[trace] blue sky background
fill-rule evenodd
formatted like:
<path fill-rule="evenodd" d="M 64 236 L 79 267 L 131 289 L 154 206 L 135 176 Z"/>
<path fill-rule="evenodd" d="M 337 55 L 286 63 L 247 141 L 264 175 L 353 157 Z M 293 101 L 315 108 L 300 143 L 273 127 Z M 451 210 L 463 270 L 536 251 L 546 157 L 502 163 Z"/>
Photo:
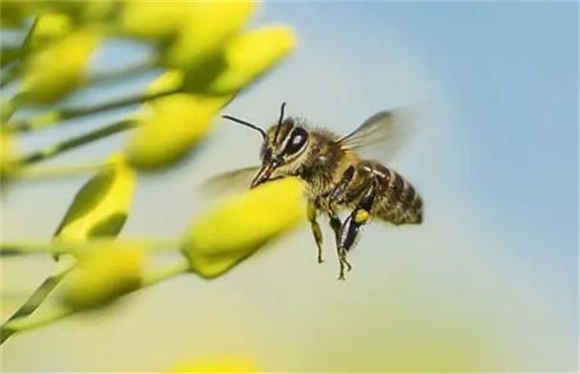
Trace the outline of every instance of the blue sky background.
<path fill-rule="evenodd" d="M 109 366 L 132 368 L 138 360 L 143 370 L 162 367 L 188 349 L 209 354 L 235 348 L 255 355 L 272 370 L 328 369 L 326 355 L 333 355 L 332 369 L 362 368 L 359 361 L 349 362 L 339 341 L 348 341 L 367 369 L 389 369 L 389 362 L 380 349 L 369 350 L 368 341 L 395 351 L 427 352 L 447 339 L 451 350 L 472 346 L 464 355 L 486 352 L 476 366 L 457 364 L 460 369 L 508 370 L 570 370 L 575 364 L 577 334 L 578 86 L 578 11 L 576 3 L 432 2 L 424 3 L 268 2 L 252 22 L 255 26 L 278 21 L 293 26 L 299 38 L 298 50 L 277 69 L 240 96 L 225 111 L 265 125 L 276 118 L 281 101 L 288 101 L 288 112 L 340 132 L 346 132 L 380 109 L 420 102 L 423 118 L 416 139 L 394 160 L 386 160 L 411 180 L 426 200 L 426 223 L 420 227 L 396 229 L 379 225 L 369 226 L 352 257 L 355 268 L 348 283 L 337 286 L 331 240 L 327 240 L 328 260 L 322 267 L 314 263 L 314 244 L 306 227 L 262 255 L 210 285 L 181 278 L 151 290 L 120 316 L 107 316 L 100 326 L 87 327 L 86 338 L 112 357 Z M 259 142 L 255 134 L 222 122 L 211 139 L 202 147 L 203 153 L 161 177 L 142 176 L 133 213 L 127 224 L 127 234 L 178 235 L 206 202 L 195 187 L 214 173 L 257 163 Z M 4 233 L 8 238 L 49 237 L 75 191 L 86 179 L 82 177 L 35 185 L 23 183 L 4 207 Z M 15 339 L 6 349 L 6 366 L 15 370 L 40 368 L 103 369 L 103 364 L 82 348 L 47 344 L 59 338 L 65 341 L 80 330 L 74 320 Z M 163 312 L 163 302 L 181 305 L 161 327 L 150 327 L 131 336 L 149 349 L 144 359 L 142 349 L 122 350 L 135 342 L 115 334 L 134 323 L 149 327 Z M 58 158 L 64 163 L 100 157 L 124 144 L 124 136 Z M 125 62 L 139 51 L 118 44 L 99 54 L 93 64 L 97 69 L 117 61 Z M 45 132 L 27 140 L 28 145 L 49 144 L 53 138 L 87 130 L 77 125 Z M 449 331 L 470 331 L 485 346 L 485 331 L 500 354 L 475 347 L 467 337 L 449 337 Z M 218 332 L 189 320 L 205 311 L 212 314 L 222 328 Z M 13 284 L 30 264 L 19 264 L 6 270 L 6 283 Z M 107 100 L 111 94 L 103 89 L 86 91 L 76 99 Z M 145 78 L 116 88 L 115 96 L 143 88 Z M 88 126 L 99 126 L 124 114 L 119 111 L 88 121 Z M 210 305 L 238 311 L 236 324 L 226 312 L 215 312 Z M 188 328 L 204 338 L 203 344 L 189 341 Z M 219 337 L 234 333 L 239 337 L 226 344 Z M 158 342 L 145 341 L 146 335 L 161 334 Z M 424 344 L 412 339 L 415 327 Z M 194 288 L 196 298 L 183 300 Z M 35 352 L 36 362 L 29 362 L 29 352 Z M 162 339 L 164 333 L 173 334 L 170 342 Z M 391 318 L 395 326 L 380 327 Z M 39 270 L 50 268 L 47 263 L 36 265 Z M 33 341 L 46 347 L 41 354 Z M 116 341 L 106 347 L 112 333 Z M 204 307 L 195 301 L 205 297 Z"/>

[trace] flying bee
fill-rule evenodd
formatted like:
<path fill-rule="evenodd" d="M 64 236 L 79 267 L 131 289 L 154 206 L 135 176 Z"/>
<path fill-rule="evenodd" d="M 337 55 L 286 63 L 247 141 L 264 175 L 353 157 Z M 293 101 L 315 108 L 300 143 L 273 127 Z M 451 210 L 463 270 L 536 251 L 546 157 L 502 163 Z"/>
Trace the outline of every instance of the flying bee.
<path fill-rule="evenodd" d="M 252 123 L 227 115 L 222 117 L 258 131 L 263 139 L 260 155 L 262 163 L 261 167 L 243 169 L 214 177 L 213 181 L 225 181 L 241 174 L 254 173 L 250 189 L 269 181 L 288 176 L 297 176 L 305 182 L 308 205 L 308 216 L 318 252 L 318 263 L 322 262 L 322 233 L 316 217 L 322 212 L 328 215 L 330 225 L 335 235 L 339 267 L 339 279 L 344 279 L 345 270 L 350 271 L 351 267 L 346 255 L 353 247 L 361 227 L 374 217 L 396 225 L 422 223 L 423 203 L 421 197 L 406 179 L 398 173 L 377 161 L 364 159 L 361 154 L 371 146 L 380 146 L 387 157 L 391 157 L 409 132 L 401 119 L 401 111 L 382 111 L 370 117 L 348 135 L 340 137 L 325 129 L 312 128 L 303 120 L 293 117 L 284 118 L 285 103 L 282 103 L 278 122 L 265 131 Z M 349 214 L 343 222 L 338 214 L 342 210 L 347 210 Z"/>

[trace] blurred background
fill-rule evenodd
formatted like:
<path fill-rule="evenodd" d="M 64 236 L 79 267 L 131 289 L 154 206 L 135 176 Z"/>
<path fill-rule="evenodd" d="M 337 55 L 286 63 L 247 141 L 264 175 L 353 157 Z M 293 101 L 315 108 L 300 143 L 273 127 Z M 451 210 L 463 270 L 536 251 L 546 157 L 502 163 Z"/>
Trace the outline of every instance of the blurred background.
<path fill-rule="evenodd" d="M 577 171 L 578 8 L 576 3 L 271 3 L 265 3 L 251 22 L 254 26 L 278 21 L 293 26 L 298 38 L 297 50 L 277 68 L 227 106 L 225 112 L 266 126 L 276 120 L 281 101 L 288 102 L 287 114 L 301 116 L 338 133 L 345 133 L 379 110 L 410 104 L 420 107 L 422 114 L 416 137 L 388 164 L 410 179 L 425 201 L 424 225 L 396 227 L 378 223 L 365 227 L 361 240 L 350 256 L 353 267 L 346 282 L 336 281 L 337 265 L 331 232 L 324 221 L 326 261 L 319 266 L 312 234 L 306 225 L 275 242 L 222 277 L 209 281 L 186 275 L 132 294 L 104 312 L 85 313 L 13 338 L 0 349 L 3 371 L 150 371 L 167 368 L 184 359 L 236 356 L 251 357 L 263 371 L 436 370 L 536 371 L 575 370 L 577 363 Z M 141 175 L 133 210 L 122 234 L 167 237 L 179 235 L 209 203 L 199 187 L 204 180 L 218 172 L 258 164 L 259 140 L 255 133 L 218 119 L 212 135 L 187 161 L 161 175 Z M 89 177 L 81 176 L 36 183 L 21 182 L 2 203 L 2 235 L 5 240 L 45 240 L 50 237 L 76 191 Z M 50 271 L 53 261 L 49 258 L 12 258 L 2 261 L 2 313 L 5 319 Z M 99 72 L 149 53 L 145 47 L 125 42 L 109 42 L 91 59 L 91 71 Z M 80 133 L 124 116 L 126 109 L 91 117 L 83 128 L 71 124 L 26 136 L 23 150 L 51 143 L 50 139 Z M 116 87 L 87 89 L 66 100 L 70 103 L 103 100 L 140 91 L 157 75 L 151 72 Z M 55 162 L 72 164 L 103 157 L 124 144 L 126 134 L 60 156 Z"/>

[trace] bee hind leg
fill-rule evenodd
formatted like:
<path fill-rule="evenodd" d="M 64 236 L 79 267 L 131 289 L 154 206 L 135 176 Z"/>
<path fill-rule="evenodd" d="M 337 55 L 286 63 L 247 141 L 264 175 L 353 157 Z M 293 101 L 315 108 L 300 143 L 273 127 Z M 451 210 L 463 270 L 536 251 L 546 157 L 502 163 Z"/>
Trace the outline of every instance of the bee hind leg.
<path fill-rule="evenodd" d="M 341 270 L 339 279 L 344 279 L 344 265 L 347 265 L 349 272 L 351 268 L 345 257 L 347 253 L 353 246 L 361 227 L 368 222 L 375 195 L 375 191 L 374 184 L 371 184 L 364 193 L 363 196 L 355 208 L 340 227 L 339 234 L 337 241 L 339 257 L 341 264 Z"/>
<path fill-rule="evenodd" d="M 317 257 L 318 263 L 323 263 L 322 250 L 323 238 L 321 229 L 316 219 L 317 217 L 318 209 L 315 203 L 309 200 L 307 208 L 307 215 L 311 225 L 311 229 L 317 246 Z"/>
<path fill-rule="evenodd" d="M 339 262 L 340 270 L 338 279 L 344 280 L 344 270 L 350 271 L 352 268 L 351 264 L 347 261 L 346 256 L 346 251 L 343 249 L 341 249 L 340 242 L 342 226 L 341 222 L 339 218 L 333 211 L 329 211 L 328 215 L 330 220 L 330 225 L 333 230 L 335 234 L 337 250 L 337 254 Z"/>

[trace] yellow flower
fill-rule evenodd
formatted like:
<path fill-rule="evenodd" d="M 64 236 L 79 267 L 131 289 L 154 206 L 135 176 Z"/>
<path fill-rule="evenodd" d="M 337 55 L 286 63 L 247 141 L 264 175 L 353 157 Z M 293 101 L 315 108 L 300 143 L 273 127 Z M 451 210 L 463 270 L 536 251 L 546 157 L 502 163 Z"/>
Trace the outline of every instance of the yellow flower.
<path fill-rule="evenodd" d="M 216 209 L 202 217 L 187 232 L 182 249 L 190 262 L 192 270 L 204 277 L 212 278 L 220 275 L 257 250 L 268 241 L 274 238 L 283 232 L 292 228 L 305 219 L 305 204 L 303 198 L 303 185 L 297 178 L 286 178 L 270 182 L 232 198 Z"/>
<path fill-rule="evenodd" d="M 245 0 L 235 0 L 233 1 L 204 1 L 194 2 L 186 19 L 178 33 L 177 38 L 167 52 L 167 61 L 170 66 L 188 69 L 207 62 L 213 55 L 217 54 L 224 43 L 231 37 L 237 33 L 256 8 L 256 2 Z"/>
<path fill-rule="evenodd" d="M 48 43 L 60 39 L 72 30 L 73 24 L 69 16 L 61 13 L 47 13 L 40 16 L 39 17 L 30 39 L 28 47 L 32 49 L 46 47 Z"/>
<path fill-rule="evenodd" d="M 111 156 L 106 165 L 91 179 L 82 187 L 75 197 L 55 234 L 55 239 L 59 241 L 76 243 L 83 242 L 90 238 L 99 237 L 114 237 L 120 232 L 126 220 L 133 198 L 136 181 L 136 176 L 134 172 L 127 164 L 125 158 L 120 152 Z"/>
<path fill-rule="evenodd" d="M 81 18 L 86 22 L 105 21 L 113 16 L 117 12 L 121 4 L 118 0 L 100 0 L 96 1 L 92 0 L 90 1 L 86 1 L 80 2 L 82 8 L 80 14 Z"/>
<path fill-rule="evenodd" d="M 15 162 L 16 158 L 16 154 L 15 149 L 14 140 L 11 133 L 3 129 L 4 126 L 0 126 L 0 180 L 1 180 L 12 171 L 13 171 L 16 166 Z"/>
<path fill-rule="evenodd" d="M 86 29 L 75 32 L 54 43 L 36 54 L 32 55 L 25 66 L 21 90 L 25 98 L 30 101 L 43 103 L 56 101 L 80 86 L 83 82 L 90 56 L 99 44 L 100 36 L 96 32 Z"/>
<path fill-rule="evenodd" d="M 239 35 L 230 41 L 225 48 L 225 53 L 226 69 L 208 86 L 207 91 L 216 94 L 223 94 L 237 91 L 252 81 L 258 76 L 270 68 L 284 57 L 294 48 L 296 41 L 293 32 L 288 28 L 281 26 L 269 26 L 247 32 Z"/>
<path fill-rule="evenodd" d="M 179 93 L 157 99 L 146 105 L 138 123 L 138 127 L 135 132 L 127 147 L 127 155 L 133 165 L 142 169 L 157 169 L 168 165 L 184 157 L 192 147 L 207 134 L 213 118 L 220 109 L 230 100 L 231 96 L 207 96 Z M 149 92 L 157 92 L 181 85 L 182 77 L 181 73 L 173 71 L 162 76 L 150 87 Z"/>
<path fill-rule="evenodd" d="M 160 76 L 147 87 L 146 94 L 151 95 L 158 93 L 164 92 L 180 88 L 183 84 L 184 78 L 183 72 L 175 69 L 166 72 Z M 149 105 L 153 105 L 158 101 L 156 100 L 149 103 Z"/>
<path fill-rule="evenodd" d="M 97 241 L 86 246 L 76 266 L 64 280 L 60 299 L 68 306 L 75 309 L 82 309 L 99 306 L 110 302 L 119 297 L 140 287 L 142 281 L 145 255 L 144 248 L 136 244 L 121 243 L 110 241 Z"/>
<path fill-rule="evenodd" d="M 257 373 L 261 372 L 257 367 L 255 360 L 244 357 L 222 357 L 224 358 L 214 359 L 194 360 L 190 362 L 185 362 L 176 366 L 171 372 L 176 373 Z"/>
<path fill-rule="evenodd" d="M 159 40 L 173 36 L 187 19 L 189 14 L 194 6 L 195 2 L 187 0 L 162 1 L 158 2 L 145 0 L 127 0 L 123 8 L 119 18 L 119 27 L 121 33 L 139 38 Z"/>
<path fill-rule="evenodd" d="M 4 27 L 17 27 L 21 26 L 24 20 L 30 12 L 31 5 L 31 1 L 29 0 L 9 1 L 9 0 L 0 1 L 0 24 Z"/>

